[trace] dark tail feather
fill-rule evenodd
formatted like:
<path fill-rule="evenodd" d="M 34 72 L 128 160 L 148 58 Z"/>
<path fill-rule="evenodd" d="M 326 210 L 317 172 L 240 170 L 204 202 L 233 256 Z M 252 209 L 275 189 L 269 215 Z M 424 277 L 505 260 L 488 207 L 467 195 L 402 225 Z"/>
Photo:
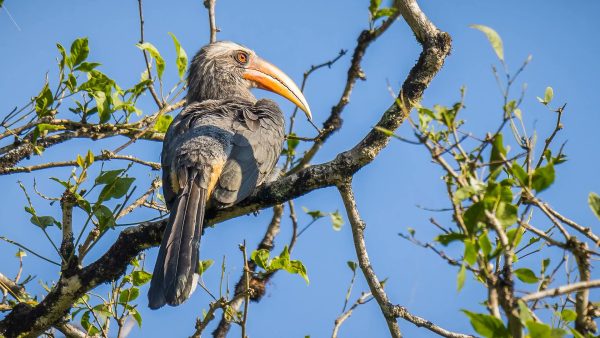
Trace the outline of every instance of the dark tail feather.
<path fill-rule="evenodd" d="M 189 173 L 187 184 L 180 193 L 172 207 L 167 227 L 163 236 L 148 295 L 150 309 L 157 309 L 166 304 L 173 306 L 178 305 L 185 301 L 193 290 L 195 281 L 194 275 L 198 262 L 198 251 L 203 222 L 206 199 L 206 189 L 199 187 L 199 175 Z"/>

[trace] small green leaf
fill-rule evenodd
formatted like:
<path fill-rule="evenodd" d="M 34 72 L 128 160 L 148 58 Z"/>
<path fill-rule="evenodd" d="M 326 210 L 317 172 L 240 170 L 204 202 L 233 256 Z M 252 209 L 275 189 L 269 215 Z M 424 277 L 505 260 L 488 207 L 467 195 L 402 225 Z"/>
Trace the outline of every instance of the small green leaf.
<path fill-rule="evenodd" d="M 547 104 L 551 102 L 553 98 L 554 94 L 553 92 L 553 88 L 549 86 L 548 86 L 545 91 L 544 97 L 544 101 L 546 105 Z"/>
<path fill-rule="evenodd" d="M 156 63 L 157 72 L 159 79 L 161 79 L 164 71 L 165 66 L 165 62 L 158 50 L 155 46 L 148 42 L 144 42 L 143 44 L 136 44 L 136 46 L 142 50 L 147 51 L 155 61 Z"/>
<path fill-rule="evenodd" d="M 209 259 L 205 260 L 203 260 L 199 261 L 198 266 L 197 273 L 201 276 L 213 265 L 214 261 L 215 260 Z"/>
<path fill-rule="evenodd" d="M 58 223 L 52 216 L 41 216 L 33 215 L 30 219 L 31 223 L 43 229 L 47 228 L 46 227 L 54 225 Z"/>
<path fill-rule="evenodd" d="M 188 59 L 187 53 L 185 51 L 181 46 L 178 40 L 174 34 L 170 32 L 169 33 L 169 34 L 172 38 L 175 46 L 176 52 L 177 57 L 176 62 L 180 79 L 183 79 L 186 69 L 187 69 Z"/>
<path fill-rule="evenodd" d="M 472 240 L 469 239 L 464 241 L 465 246 L 464 255 L 464 260 L 470 265 L 472 265 L 476 263 L 477 257 L 477 251 L 475 247 L 475 245 Z"/>
<path fill-rule="evenodd" d="M 495 317 L 490 315 L 474 313 L 467 310 L 460 310 L 464 313 L 469 317 L 472 326 L 476 332 L 482 335 L 487 338 L 507 338 L 510 336 L 508 331 L 501 320 Z"/>
<path fill-rule="evenodd" d="M 291 260 L 290 263 L 290 267 L 286 269 L 287 272 L 295 274 L 299 274 L 305 281 L 308 285 L 309 283 L 309 279 L 308 277 L 306 268 L 300 260 Z"/>
<path fill-rule="evenodd" d="M 88 57 L 89 53 L 88 38 L 77 38 L 72 44 L 70 50 L 71 51 L 69 61 L 71 67 L 75 67 L 84 61 Z"/>
<path fill-rule="evenodd" d="M 518 218 L 517 214 L 518 210 L 516 206 L 510 203 L 500 202 L 496 209 L 495 215 L 498 220 L 503 227 L 508 227 L 516 222 Z"/>
<path fill-rule="evenodd" d="M 152 276 L 150 273 L 142 270 L 137 270 L 132 273 L 132 277 L 133 285 L 136 286 L 141 286 L 147 283 L 151 280 Z"/>
<path fill-rule="evenodd" d="M 540 280 L 539 279 L 532 270 L 531 270 L 527 268 L 519 268 L 521 269 L 516 269 L 514 272 L 518 279 L 524 282 L 524 283 L 528 283 L 532 284 L 536 283 Z"/>
<path fill-rule="evenodd" d="M 464 234 L 451 232 L 452 233 L 444 234 L 440 235 L 435 238 L 435 240 L 445 246 L 449 244 L 454 241 L 462 241 L 467 237 Z"/>
<path fill-rule="evenodd" d="M 339 211 L 334 211 L 336 212 L 330 213 L 330 217 L 332 222 L 333 229 L 336 231 L 340 231 L 344 222 L 344 221 Z"/>
<path fill-rule="evenodd" d="M 591 209 L 596 216 L 600 219 L 600 196 L 594 192 L 590 192 L 588 196 L 588 204 Z"/>
<path fill-rule="evenodd" d="M 560 314 L 562 320 L 566 322 L 570 322 L 574 321 L 577 317 L 577 313 L 574 311 L 570 309 L 564 309 L 563 311 L 562 309 L 561 316 Z"/>
<path fill-rule="evenodd" d="M 303 211 L 312 217 L 313 221 L 326 216 L 327 215 L 319 210 L 310 210 L 305 207 L 302 207 Z"/>
<path fill-rule="evenodd" d="M 16 254 L 15 253 L 15 257 L 20 258 L 26 257 L 27 256 L 26 252 L 19 248 Z"/>
<path fill-rule="evenodd" d="M 507 152 L 503 144 L 503 137 L 501 133 L 498 133 L 492 141 L 492 148 L 490 158 L 490 171 L 492 174 L 492 178 L 494 179 L 498 176 L 499 172 L 498 170 L 502 168 L 502 163 L 505 159 Z"/>
<path fill-rule="evenodd" d="M 379 19 L 379 18 L 388 17 L 394 15 L 397 11 L 397 9 L 392 7 L 388 7 L 386 8 L 382 8 L 378 10 L 377 10 L 373 16 L 373 21 Z"/>
<path fill-rule="evenodd" d="M 90 310 L 86 311 L 85 311 L 80 320 L 80 323 L 83 328 L 89 336 L 94 336 L 100 332 L 100 330 L 93 325 L 90 321 L 91 315 L 91 311 Z"/>
<path fill-rule="evenodd" d="M 53 104 L 54 100 L 53 94 L 49 88 L 48 82 L 45 84 L 41 91 L 35 99 L 35 106 L 36 114 L 40 117 L 47 115 L 49 107 Z"/>
<path fill-rule="evenodd" d="M 487 232 L 483 232 L 479 237 L 478 239 L 478 243 L 481 249 L 485 256 L 487 256 L 491 253 L 492 249 L 492 245 L 489 239 Z"/>
<path fill-rule="evenodd" d="M 531 179 L 531 187 L 537 191 L 540 192 L 546 189 L 554 182 L 555 178 L 555 172 L 554 167 L 552 162 L 549 162 L 546 166 L 537 168 L 533 173 Z"/>
<path fill-rule="evenodd" d="M 132 184 L 136 179 L 132 177 L 118 177 L 111 183 L 106 185 L 102 190 L 99 196 L 98 201 L 106 201 L 112 198 L 118 199 L 124 196 L 127 192 Z"/>
<path fill-rule="evenodd" d="M 159 117 L 154 126 L 154 128 L 157 132 L 164 133 L 168 130 L 168 128 L 172 122 L 174 118 L 170 115 L 163 115 Z"/>
<path fill-rule="evenodd" d="M 137 309 L 128 307 L 129 314 L 132 316 L 138 325 L 138 327 L 141 327 L 142 323 L 142 317 L 138 310 Z"/>
<path fill-rule="evenodd" d="M 484 33 L 489 41 L 497 56 L 501 61 L 504 61 L 503 43 L 498 33 L 493 29 L 489 27 L 483 25 L 479 25 L 470 25 L 470 27 L 478 30 Z"/>
<path fill-rule="evenodd" d="M 457 291 L 460 292 L 464 286 L 466 275 L 466 267 L 464 263 L 462 264 L 457 276 Z"/>
<path fill-rule="evenodd" d="M 525 302 L 521 300 L 518 300 L 519 313 L 519 317 L 522 324 L 525 325 L 528 321 L 533 320 L 533 317 L 530 310 Z"/>
<path fill-rule="evenodd" d="M 354 272 L 355 272 L 358 266 L 358 263 L 353 261 L 347 261 L 347 264 L 350 269 Z"/>
<path fill-rule="evenodd" d="M 82 62 L 79 66 L 75 67 L 75 69 L 73 70 L 85 72 L 89 72 L 101 65 L 100 63 L 92 62 L 90 63 L 86 62 Z"/>
<path fill-rule="evenodd" d="M 97 184 L 108 184 L 114 182 L 114 181 L 120 174 L 124 172 L 124 169 L 118 169 L 116 170 L 103 171 L 96 179 L 95 182 Z"/>
<path fill-rule="evenodd" d="M 269 265 L 268 262 L 270 254 L 268 250 L 264 249 L 260 249 L 252 252 L 251 256 L 251 260 L 257 264 L 257 265 L 265 270 L 267 270 Z"/>
<path fill-rule="evenodd" d="M 566 331 L 562 329 L 554 328 L 546 324 L 533 321 L 528 321 L 526 325 L 529 332 L 529 338 L 560 338 L 566 336 Z"/>
<path fill-rule="evenodd" d="M 381 0 L 370 0 L 369 8 L 369 12 L 371 15 L 371 17 L 374 18 L 375 14 L 379 8 L 381 4 Z M 375 19 L 371 19 L 373 20 Z"/>
<path fill-rule="evenodd" d="M 137 287 L 133 287 L 129 289 L 122 290 L 119 296 L 119 303 L 125 304 L 130 302 L 136 299 L 139 295 L 139 290 Z"/>

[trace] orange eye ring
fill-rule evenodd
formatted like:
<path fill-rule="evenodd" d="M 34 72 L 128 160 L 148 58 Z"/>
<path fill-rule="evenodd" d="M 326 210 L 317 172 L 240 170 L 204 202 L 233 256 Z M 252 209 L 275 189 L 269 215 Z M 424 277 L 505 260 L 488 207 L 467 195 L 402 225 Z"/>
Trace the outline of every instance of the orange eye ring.
<path fill-rule="evenodd" d="M 242 51 L 238 51 L 235 55 L 235 60 L 242 65 L 246 65 L 247 64 L 249 60 L 249 56 L 246 52 Z"/>

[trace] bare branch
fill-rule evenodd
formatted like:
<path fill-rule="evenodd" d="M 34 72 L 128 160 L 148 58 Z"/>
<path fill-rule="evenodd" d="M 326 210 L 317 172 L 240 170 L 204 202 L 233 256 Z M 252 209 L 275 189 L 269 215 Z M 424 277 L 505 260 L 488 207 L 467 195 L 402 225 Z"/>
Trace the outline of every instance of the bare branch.
<path fill-rule="evenodd" d="M 334 324 L 334 328 L 332 334 L 332 338 L 337 338 L 337 336 L 342 324 L 350 317 L 355 309 L 360 305 L 364 304 L 373 299 L 371 292 L 363 292 L 361 295 L 354 303 L 349 309 L 336 318 Z"/>
<path fill-rule="evenodd" d="M 543 298 L 560 296 L 561 295 L 575 292 L 586 289 L 596 288 L 600 287 L 600 280 L 594 280 L 590 281 L 584 282 L 579 282 L 566 285 L 551 289 L 548 289 L 541 291 L 529 294 L 520 298 L 522 300 L 526 302 L 538 300 Z"/>
<path fill-rule="evenodd" d="M 210 34 L 210 38 L 209 43 L 213 43 L 217 41 L 217 34 L 220 30 L 216 27 L 216 23 L 215 6 L 216 0 L 204 0 L 204 5 L 208 11 L 209 23 Z"/>
<path fill-rule="evenodd" d="M 149 58 L 146 51 L 142 50 L 143 55 L 144 57 L 149 81 L 150 79 L 150 85 L 149 83 L 148 88 L 153 98 L 159 109 L 162 109 L 166 104 L 158 96 L 154 87 L 154 83 L 151 72 L 151 68 Z M 142 0 L 138 0 L 138 8 L 140 24 L 140 38 L 139 43 L 142 44 L 144 43 L 144 26 L 143 9 Z"/>

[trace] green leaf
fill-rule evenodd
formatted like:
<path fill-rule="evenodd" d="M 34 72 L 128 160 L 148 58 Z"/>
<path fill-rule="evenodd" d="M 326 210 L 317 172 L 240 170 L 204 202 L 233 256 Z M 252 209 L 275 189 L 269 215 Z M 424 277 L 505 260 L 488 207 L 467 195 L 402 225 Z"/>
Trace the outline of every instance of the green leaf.
<path fill-rule="evenodd" d="M 548 86 L 545 91 L 544 97 L 544 101 L 546 105 L 547 104 L 551 102 L 553 98 L 554 94 L 553 92 L 553 88 L 549 86 Z"/>
<path fill-rule="evenodd" d="M 51 216 L 41 216 L 33 215 L 30 219 L 31 223 L 43 229 L 47 228 L 46 227 L 54 225 L 59 223 Z"/>
<path fill-rule="evenodd" d="M 292 260 L 290 261 L 290 265 L 286 270 L 287 272 L 295 274 L 299 274 L 305 281 L 308 285 L 309 283 L 309 279 L 308 277 L 306 268 L 300 260 Z"/>
<path fill-rule="evenodd" d="M 124 169 L 118 169 L 116 170 L 103 171 L 96 179 L 95 182 L 97 184 L 108 184 L 114 182 L 114 181 L 120 174 L 124 172 Z"/>
<path fill-rule="evenodd" d="M 514 272 L 518 279 L 525 283 L 528 283 L 533 284 L 538 282 L 539 278 L 537 277 L 533 271 L 527 268 L 519 268 L 521 269 L 516 269 Z"/>
<path fill-rule="evenodd" d="M 53 94 L 49 88 L 48 83 L 45 84 L 41 91 L 35 99 L 35 110 L 38 117 L 42 117 L 47 115 L 49 107 L 53 104 L 54 100 Z"/>
<path fill-rule="evenodd" d="M 507 338 L 510 336 L 508 331 L 501 320 L 495 317 L 490 315 L 474 313 L 467 310 L 462 310 L 469 318 L 472 326 L 476 332 L 488 338 Z"/>
<path fill-rule="evenodd" d="M 156 62 L 157 73 L 159 78 L 160 79 L 161 79 L 164 71 L 165 65 L 164 59 L 163 59 L 158 50 L 155 46 L 148 42 L 144 42 L 143 44 L 136 44 L 136 46 L 142 50 L 147 51 Z"/>
<path fill-rule="evenodd" d="M 530 310 L 525 302 L 521 300 L 518 300 L 519 314 L 519 318 L 522 324 L 525 325 L 528 321 L 533 320 L 533 317 Z"/>
<path fill-rule="evenodd" d="M 503 227 L 508 227 L 516 222 L 518 218 L 518 209 L 515 205 L 508 203 L 500 202 L 496 209 L 495 215 L 498 220 Z"/>
<path fill-rule="evenodd" d="M 373 21 L 383 17 L 388 17 L 394 15 L 397 11 L 397 9 L 396 8 L 388 7 L 386 8 L 382 8 L 376 11 L 374 15 L 373 16 Z"/>
<path fill-rule="evenodd" d="M 490 171 L 492 174 L 492 178 L 495 179 L 499 173 L 498 169 L 502 168 L 502 163 L 506 157 L 506 150 L 503 144 L 503 137 L 501 133 L 498 133 L 492 141 L 492 148 L 490 156 Z"/>
<path fill-rule="evenodd" d="M 250 257 L 252 261 L 265 270 L 269 269 L 268 268 L 268 262 L 270 254 L 268 250 L 264 249 L 260 249 L 252 252 Z"/>
<path fill-rule="evenodd" d="M 600 219 L 600 196 L 594 192 L 590 192 L 588 196 L 588 204 L 591 209 L 596 216 Z"/>
<path fill-rule="evenodd" d="M 460 292 L 464 286 L 466 275 L 466 267 L 464 263 L 461 266 L 461 267 L 457 276 L 457 291 Z"/>
<path fill-rule="evenodd" d="M 100 330 L 93 325 L 90 321 L 91 315 L 91 311 L 87 310 L 89 311 L 85 311 L 80 320 L 80 323 L 83 328 L 89 336 L 94 336 L 100 332 Z"/>
<path fill-rule="evenodd" d="M 372 18 L 375 18 L 374 17 L 381 4 L 381 0 L 370 0 L 369 8 L 368 8 Z M 375 19 L 371 19 L 373 20 Z"/>
<path fill-rule="evenodd" d="M 172 122 L 174 118 L 170 115 L 163 115 L 159 117 L 154 126 L 154 128 L 157 132 L 164 133 L 168 130 L 168 128 Z"/>
<path fill-rule="evenodd" d="M 453 196 L 453 201 L 458 203 L 476 194 L 476 191 L 474 187 L 470 186 L 466 186 L 460 188 L 456 190 Z"/>
<path fill-rule="evenodd" d="M 533 321 L 528 321 L 526 325 L 529 332 L 529 338 L 560 338 L 566 336 L 566 331 L 562 329 L 553 328 L 546 324 Z"/>
<path fill-rule="evenodd" d="M 555 172 L 554 167 L 552 162 L 549 162 L 546 166 L 537 168 L 533 173 L 531 179 L 531 187 L 537 191 L 540 192 L 546 189 L 554 182 L 555 178 Z"/>
<path fill-rule="evenodd" d="M 214 261 L 215 260 L 209 259 L 205 260 L 203 260 L 199 261 L 198 266 L 197 273 L 201 276 L 213 265 Z"/>
<path fill-rule="evenodd" d="M 107 184 L 102 190 L 99 196 L 99 201 L 106 201 L 112 198 L 118 199 L 122 197 L 126 194 L 129 189 L 131 185 L 136 179 L 132 177 L 119 177 L 114 180 L 111 184 Z"/>
<path fill-rule="evenodd" d="M 528 175 L 526 171 L 524 170 L 522 166 L 515 162 L 513 162 L 511 168 L 512 175 L 518 180 L 520 184 L 527 184 L 528 180 Z"/>
<path fill-rule="evenodd" d="M 491 253 L 492 249 L 492 245 L 489 239 L 488 234 L 487 232 L 483 232 L 479 237 L 478 239 L 478 243 L 481 249 L 485 256 L 487 256 Z"/>
<path fill-rule="evenodd" d="M 313 221 L 326 216 L 327 215 L 319 210 L 310 210 L 305 207 L 302 207 L 303 211 L 312 217 Z"/>
<path fill-rule="evenodd" d="M 130 314 L 134 319 L 138 325 L 138 327 L 141 327 L 142 323 L 142 317 L 138 310 L 137 309 L 128 307 L 128 310 Z"/>
<path fill-rule="evenodd" d="M 577 317 L 577 313 L 574 311 L 570 309 L 563 309 L 560 315 L 562 320 L 566 322 L 570 322 L 574 321 Z"/>
<path fill-rule="evenodd" d="M 354 272 L 355 272 L 358 266 L 358 263 L 353 261 L 347 261 L 347 264 L 350 269 Z"/>
<path fill-rule="evenodd" d="M 169 32 L 169 34 L 172 38 L 175 46 L 177 58 L 176 60 L 176 64 L 178 69 L 179 76 L 182 81 L 187 68 L 188 62 L 188 58 L 187 54 L 180 44 L 176 37 L 173 33 Z"/>
<path fill-rule="evenodd" d="M 88 57 L 89 53 L 88 38 L 77 38 L 72 44 L 70 50 L 71 51 L 69 60 L 71 67 L 75 67 L 81 63 Z"/>
<path fill-rule="evenodd" d="M 330 217 L 332 222 L 332 226 L 335 231 L 340 231 L 344 222 L 344 221 L 339 211 L 334 211 L 336 212 L 330 213 Z"/>
<path fill-rule="evenodd" d="M 440 235 L 435 238 L 435 240 L 445 246 L 454 241 L 462 241 L 467 237 L 464 234 L 451 232 L 452 233 L 444 234 Z"/>
<path fill-rule="evenodd" d="M 79 66 L 75 67 L 75 69 L 73 70 L 85 72 L 90 72 L 97 67 L 101 65 L 100 63 L 92 62 L 90 63 L 86 62 L 82 62 Z"/>
<path fill-rule="evenodd" d="M 489 41 L 497 56 L 501 61 L 504 61 L 504 57 L 503 44 L 502 40 L 497 32 L 493 29 L 489 27 L 482 25 L 474 24 L 476 25 L 470 25 L 470 27 L 478 30 L 484 33 Z"/>
<path fill-rule="evenodd" d="M 133 287 L 129 289 L 122 290 L 119 296 L 119 303 L 128 303 L 136 299 L 139 295 L 139 290 L 137 287 Z"/>
<path fill-rule="evenodd" d="M 100 205 L 94 210 L 94 214 L 97 218 L 100 231 L 103 231 L 109 228 L 113 228 L 116 224 L 115 218 L 112 211 L 104 205 Z"/>
<path fill-rule="evenodd" d="M 133 286 L 141 286 L 147 283 L 151 280 L 152 276 L 150 273 L 142 270 L 138 270 L 133 272 L 132 273 Z"/>
<path fill-rule="evenodd" d="M 467 209 L 463 215 L 463 218 L 466 226 L 469 233 L 473 233 L 476 228 L 478 223 L 484 221 L 486 216 L 485 215 L 485 205 L 483 201 L 480 201 L 473 204 Z"/>
<path fill-rule="evenodd" d="M 464 260 L 470 265 L 472 265 L 476 263 L 477 257 L 477 251 L 475 247 L 475 245 L 472 240 L 469 239 L 464 241 L 465 246 L 464 255 Z"/>
<path fill-rule="evenodd" d="M 16 254 L 15 253 L 15 257 L 20 258 L 26 257 L 27 256 L 26 252 L 19 248 Z"/>
<path fill-rule="evenodd" d="M 64 69 L 65 64 L 67 61 L 66 51 L 64 47 L 61 44 L 57 43 L 56 46 L 59 51 L 61 55 L 61 59 L 59 61 L 59 67 L 61 71 Z"/>

